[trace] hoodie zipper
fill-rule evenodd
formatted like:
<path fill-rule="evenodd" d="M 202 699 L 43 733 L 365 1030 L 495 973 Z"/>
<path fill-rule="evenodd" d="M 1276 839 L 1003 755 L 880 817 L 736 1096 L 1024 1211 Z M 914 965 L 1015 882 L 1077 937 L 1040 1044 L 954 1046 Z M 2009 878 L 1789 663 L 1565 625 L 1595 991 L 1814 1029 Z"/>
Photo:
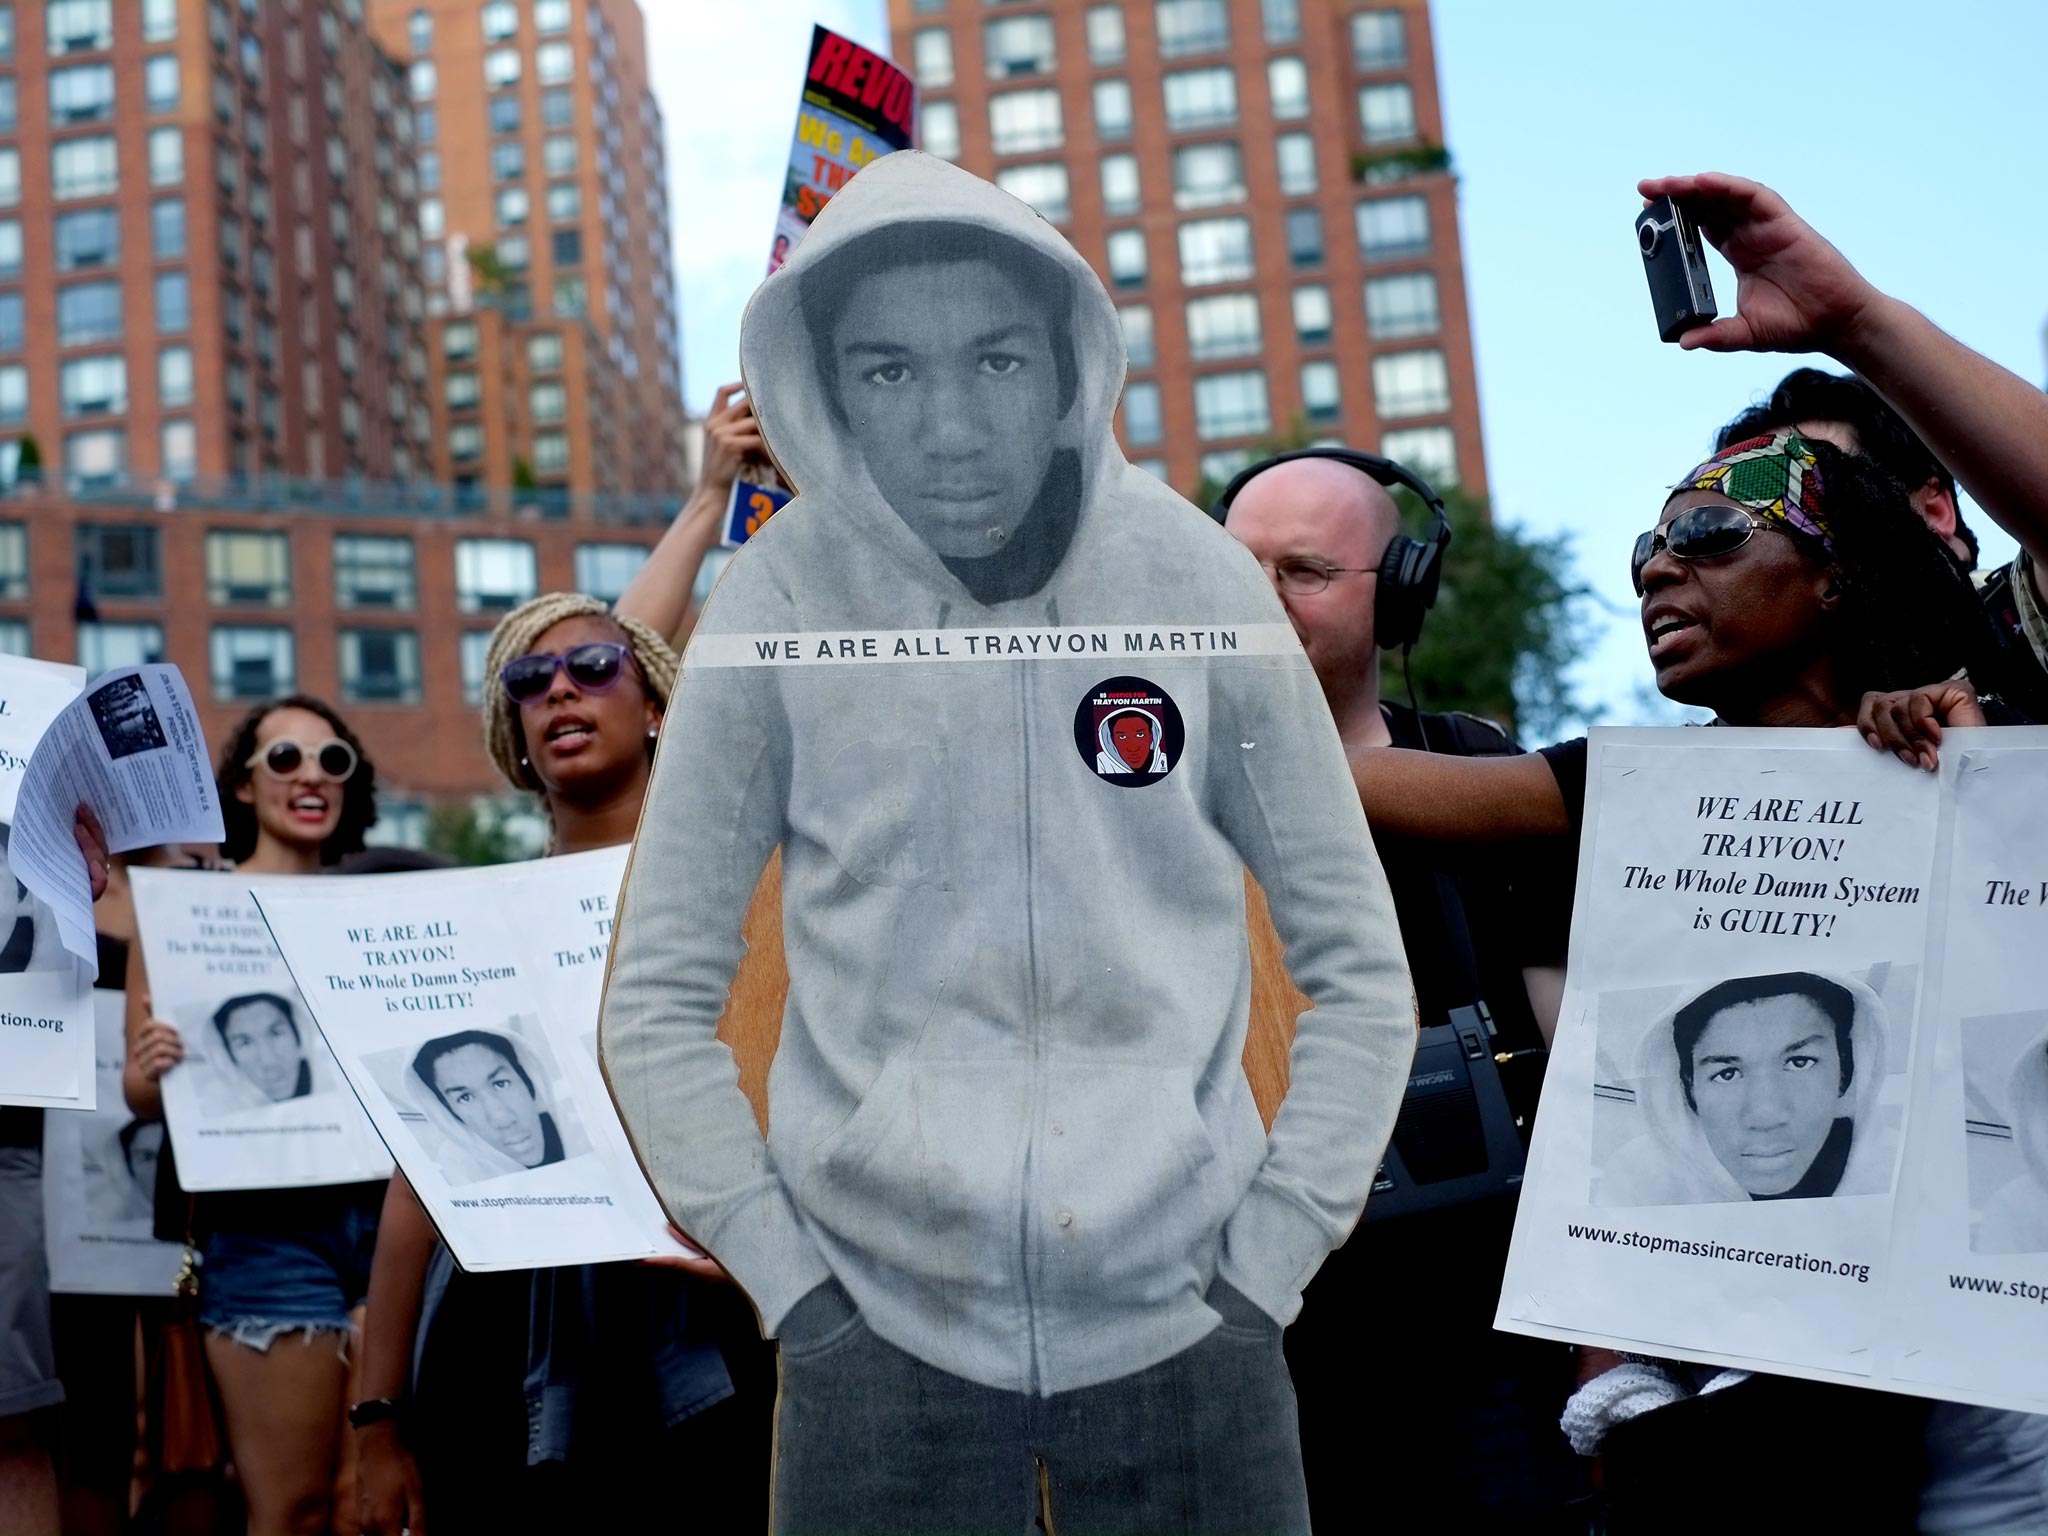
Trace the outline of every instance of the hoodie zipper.
<path fill-rule="evenodd" d="M 1038 1151 L 1038 1129 L 1044 1093 L 1043 1049 L 1035 920 L 1035 866 L 1034 862 L 1031 743 L 1029 708 L 1029 667 L 1021 664 L 1015 667 L 1022 779 L 1020 796 L 1023 854 L 1027 975 L 1027 1027 L 1031 1049 L 1031 1080 L 1026 1113 L 1026 1135 L 1020 1204 L 1021 1267 L 1029 1354 L 1028 1387 L 1031 1398 L 1040 1396 L 1042 1378 L 1039 1331 L 1033 1281 L 1036 1248 L 1032 1194 Z"/>

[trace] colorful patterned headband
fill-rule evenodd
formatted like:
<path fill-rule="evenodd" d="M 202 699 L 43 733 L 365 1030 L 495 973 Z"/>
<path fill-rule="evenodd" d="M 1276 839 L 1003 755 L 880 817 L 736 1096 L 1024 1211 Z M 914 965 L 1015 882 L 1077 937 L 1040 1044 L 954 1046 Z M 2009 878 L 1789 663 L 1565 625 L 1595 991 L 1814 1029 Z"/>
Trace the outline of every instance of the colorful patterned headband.
<path fill-rule="evenodd" d="M 1795 430 L 1787 429 L 1732 444 L 1689 472 L 1673 489 L 1673 494 L 1687 490 L 1711 490 L 1742 504 L 1756 514 L 1817 541 L 1831 558 L 1836 552 L 1825 517 L 1822 479 L 1811 446 Z"/>

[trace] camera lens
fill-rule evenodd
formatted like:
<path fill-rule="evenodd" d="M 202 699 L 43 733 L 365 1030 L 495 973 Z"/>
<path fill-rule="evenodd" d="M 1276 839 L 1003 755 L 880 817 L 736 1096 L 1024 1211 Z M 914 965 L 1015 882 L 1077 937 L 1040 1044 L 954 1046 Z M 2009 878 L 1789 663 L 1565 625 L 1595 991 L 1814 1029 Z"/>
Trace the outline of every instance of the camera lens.
<path fill-rule="evenodd" d="M 1654 255 L 1660 243 L 1661 231 L 1654 221 L 1646 219 L 1637 226 L 1640 247 L 1643 255 L 1647 257 Z"/>

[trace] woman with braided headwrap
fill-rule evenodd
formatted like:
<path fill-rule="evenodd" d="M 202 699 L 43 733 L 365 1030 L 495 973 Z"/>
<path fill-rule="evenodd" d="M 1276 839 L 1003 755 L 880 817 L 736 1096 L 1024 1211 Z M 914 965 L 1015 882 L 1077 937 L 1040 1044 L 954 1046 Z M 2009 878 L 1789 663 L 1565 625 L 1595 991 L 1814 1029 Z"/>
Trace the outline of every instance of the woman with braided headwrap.
<path fill-rule="evenodd" d="M 567 1522 L 541 1513 L 589 1507 L 596 1492 L 615 1510 L 652 1498 L 685 1459 L 706 1469 L 699 1486 L 738 1495 L 735 1503 L 697 1497 L 698 1509 L 718 1508 L 721 1530 L 764 1527 L 766 1489 L 771 1391 L 734 1391 L 762 1347 L 737 1292 L 708 1258 L 490 1274 L 458 1274 L 402 1173 L 392 1182 L 372 1274 L 365 1368 L 366 1396 L 403 1402 L 417 1373 L 430 1409 L 388 1416 L 361 1429 L 361 1520 L 366 1533 L 419 1528 L 427 1505 L 434 1530 L 542 1529 Z M 569 854 L 629 842 L 634 833 L 679 658 L 655 629 L 587 595 L 547 594 L 505 615 L 493 633 L 486 657 L 485 751 L 510 785 L 537 794 L 549 821 L 549 854 Z M 731 1475 L 751 1459 L 754 1475 Z"/>

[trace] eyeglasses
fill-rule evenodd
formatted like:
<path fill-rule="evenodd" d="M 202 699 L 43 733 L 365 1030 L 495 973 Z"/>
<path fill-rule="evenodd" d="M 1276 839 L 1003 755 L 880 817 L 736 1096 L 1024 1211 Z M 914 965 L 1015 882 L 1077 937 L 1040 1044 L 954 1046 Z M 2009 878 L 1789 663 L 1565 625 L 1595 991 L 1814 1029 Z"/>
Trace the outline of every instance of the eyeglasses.
<path fill-rule="evenodd" d="M 248 760 L 245 766 L 253 769 L 260 765 L 279 778 L 295 775 L 310 756 L 322 777 L 338 782 L 350 779 L 359 765 L 359 755 L 354 747 L 339 738 L 330 738 L 316 745 L 309 746 L 292 739 L 281 738 L 271 742 L 259 753 Z"/>
<path fill-rule="evenodd" d="M 1376 568 L 1344 568 L 1329 566 L 1317 561 L 1299 557 L 1292 557 L 1276 562 L 1261 562 L 1262 567 L 1271 572 L 1278 587 L 1283 593 L 1296 596 L 1311 596 L 1325 591 L 1336 575 L 1365 573 Z"/>
<path fill-rule="evenodd" d="M 1685 509 L 1661 528 L 1642 533 L 1635 542 L 1631 562 L 1631 576 L 1636 595 L 1644 595 L 1643 570 L 1660 550 L 1668 549 L 1674 557 L 1687 561 L 1713 559 L 1733 553 L 1747 544 L 1757 530 L 1773 530 L 1775 526 L 1754 516 L 1747 508 L 1713 502 Z"/>
<path fill-rule="evenodd" d="M 530 653 L 516 658 L 500 668 L 499 678 L 506 694 L 514 703 L 524 704 L 540 698 L 548 692 L 557 670 L 566 672 L 572 684 L 584 693 L 606 693 L 619 682 L 631 653 L 626 645 L 609 642 L 591 642 L 562 653 Z"/>

